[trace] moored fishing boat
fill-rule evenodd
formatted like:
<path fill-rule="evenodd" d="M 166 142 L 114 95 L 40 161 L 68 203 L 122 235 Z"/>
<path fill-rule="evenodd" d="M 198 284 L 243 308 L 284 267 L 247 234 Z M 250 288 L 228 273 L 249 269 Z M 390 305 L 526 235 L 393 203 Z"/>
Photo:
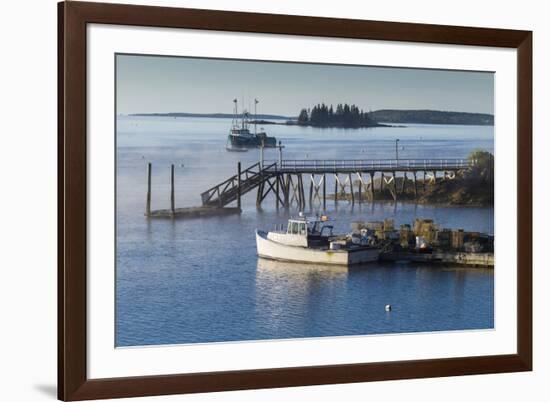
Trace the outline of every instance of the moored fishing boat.
<path fill-rule="evenodd" d="M 232 121 L 232 125 L 228 137 L 226 149 L 230 151 L 246 151 L 247 148 L 257 148 L 262 146 L 267 147 L 276 147 L 276 137 L 269 137 L 266 132 L 262 129 L 258 132 L 255 122 L 254 125 L 254 132 L 250 131 L 249 113 L 244 108 L 239 120 L 238 106 L 237 99 L 234 99 L 234 117 Z M 259 100 L 255 99 L 255 104 L 256 106 Z"/>
<path fill-rule="evenodd" d="M 266 232 L 256 229 L 256 242 L 258 256 L 269 259 L 294 262 L 319 264 L 340 265 L 353 265 L 377 261 L 381 252 L 374 237 L 368 236 L 364 233 L 344 235 L 333 235 L 333 225 L 326 224 L 328 218 L 324 216 L 317 218 L 308 218 L 301 216 L 289 219 L 287 229 Z"/>

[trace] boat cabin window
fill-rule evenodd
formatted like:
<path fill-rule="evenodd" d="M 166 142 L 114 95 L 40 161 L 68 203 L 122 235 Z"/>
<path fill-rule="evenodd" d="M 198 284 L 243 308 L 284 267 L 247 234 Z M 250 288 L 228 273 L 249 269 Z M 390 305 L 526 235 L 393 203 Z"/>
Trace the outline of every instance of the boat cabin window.
<path fill-rule="evenodd" d="M 305 222 L 300 222 L 290 221 L 287 229 L 287 233 L 292 234 L 308 235 L 307 234 L 307 227 Z"/>
<path fill-rule="evenodd" d="M 287 232 L 291 234 L 296 234 L 298 231 L 298 223 L 296 222 L 289 222 L 289 224 Z"/>

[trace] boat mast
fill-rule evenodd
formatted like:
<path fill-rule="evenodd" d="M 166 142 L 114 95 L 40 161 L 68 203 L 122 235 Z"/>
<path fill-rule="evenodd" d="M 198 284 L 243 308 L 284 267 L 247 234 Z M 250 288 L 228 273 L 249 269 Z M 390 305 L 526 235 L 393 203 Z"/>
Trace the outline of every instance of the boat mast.
<path fill-rule="evenodd" d="M 232 124 L 233 128 L 237 127 L 236 126 L 237 117 L 238 111 L 237 99 L 236 98 L 233 100 L 234 106 L 234 112 Z"/>
<path fill-rule="evenodd" d="M 244 100 L 244 95 L 242 95 L 242 100 L 243 108 L 242 112 L 241 129 L 245 130 L 245 120 L 246 110 L 244 106 L 245 105 Z"/>
<path fill-rule="evenodd" d="M 254 102 L 255 102 L 254 119 L 254 133 L 256 136 L 257 132 L 257 105 L 259 102 L 255 97 Z"/>

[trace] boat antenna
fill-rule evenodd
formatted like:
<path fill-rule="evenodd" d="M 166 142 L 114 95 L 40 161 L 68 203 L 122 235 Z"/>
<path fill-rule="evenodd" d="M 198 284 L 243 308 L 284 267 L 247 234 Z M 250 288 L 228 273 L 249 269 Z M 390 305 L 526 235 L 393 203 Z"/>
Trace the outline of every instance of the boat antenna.
<path fill-rule="evenodd" d="M 241 128 L 244 129 L 245 127 L 245 117 L 246 119 L 245 112 L 245 106 L 244 97 L 244 93 L 241 93 L 242 103 L 242 121 Z"/>
<path fill-rule="evenodd" d="M 238 110 L 237 100 L 236 97 L 233 101 L 234 105 L 234 112 L 232 124 L 234 128 L 235 127 L 237 118 Z"/>

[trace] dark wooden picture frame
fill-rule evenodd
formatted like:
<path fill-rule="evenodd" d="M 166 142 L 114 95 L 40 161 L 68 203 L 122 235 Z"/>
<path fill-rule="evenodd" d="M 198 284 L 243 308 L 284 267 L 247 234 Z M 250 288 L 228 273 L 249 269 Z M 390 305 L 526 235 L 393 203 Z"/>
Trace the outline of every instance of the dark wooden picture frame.
<path fill-rule="evenodd" d="M 58 397 L 62 400 L 76 400 L 296 386 L 505 372 L 532 371 L 532 84 L 532 32 L 526 31 L 341 19 L 143 6 L 71 2 L 58 4 L 58 297 Z M 508 355 L 450 358 L 408 361 L 304 367 L 104 379 L 87 379 L 87 292 L 86 287 L 87 235 L 86 70 L 86 26 L 90 23 L 280 34 L 497 47 L 517 49 L 517 158 L 518 163 L 517 216 L 518 239 L 517 292 L 517 353 Z"/>

